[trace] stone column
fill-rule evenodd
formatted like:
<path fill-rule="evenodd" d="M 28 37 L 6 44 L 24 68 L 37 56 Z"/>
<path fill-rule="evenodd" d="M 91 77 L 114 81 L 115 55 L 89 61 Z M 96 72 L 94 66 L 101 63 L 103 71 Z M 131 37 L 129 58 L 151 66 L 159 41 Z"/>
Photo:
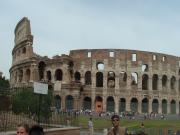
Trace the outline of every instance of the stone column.
<path fill-rule="evenodd" d="M 162 75 L 159 75 L 158 84 L 158 90 L 161 91 L 162 91 Z"/>
<path fill-rule="evenodd" d="M 119 114 L 119 97 L 117 96 L 116 95 L 114 99 L 115 103 L 115 113 Z"/>
<path fill-rule="evenodd" d="M 149 102 L 148 106 L 149 108 L 148 109 L 148 113 L 151 113 L 152 111 L 152 99 L 148 99 L 148 104 Z"/>
<path fill-rule="evenodd" d="M 91 110 L 94 111 L 95 111 L 95 94 L 93 93 L 91 93 L 91 102 L 92 100 L 91 106 Z"/>
<path fill-rule="evenodd" d="M 130 106 L 130 98 L 126 98 L 126 111 L 131 111 Z"/>
<path fill-rule="evenodd" d="M 103 111 L 106 112 L 106 104 L 107 106 L 106 98 L 108 97 L 104 96 L 103 97 Z"/>
<path fill-rule="evenodd" d="M 179 100 L 176 100 L 176 113 L 178 116 L 179 112 Z"/>
<path fill-rule="evenodd" d="M 142 99 L 139 99 L 138 102 L 138 112 L 141 113 L 142 113 Z"/>
<path fill-rule="evenodd" d="M 65 110 L 66 109 L 65 104 L 65 98 L 66 100 L 65 96 L 60 97 L 62 98 L 61 103 L 62 108 L 61 106 L 62 110 Z"/>
<path fill-rule="evenodd" d="M 167 102 L 167 114 L 170 114 L 171 110 L 170 112 L 171 108 L 170 105 L 170 101 L 168 99 Z"/>
<path fill-rule="evenodd" d="M 160 98 L 158 101 L 159 104 L 158 109 L 158 113 L 161 114 L 162 114 L 162 100 Z"/>

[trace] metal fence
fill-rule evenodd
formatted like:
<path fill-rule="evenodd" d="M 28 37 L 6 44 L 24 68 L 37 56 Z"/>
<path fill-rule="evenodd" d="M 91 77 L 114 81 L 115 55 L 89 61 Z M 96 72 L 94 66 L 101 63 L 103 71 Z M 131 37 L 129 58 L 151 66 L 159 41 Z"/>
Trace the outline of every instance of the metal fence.
<path fill-rule="evenodd" d="M 44 98 L 42 94 L 41 100 L 39 95 L 33 93 L 33 89 L 29 87 L 25 87 L 27 88 L 17 88 L 2 90 L 0 90 L 0 132 L 7 132 L 5 131 L 15 130 L 18 124 L 21 123 L 28 123 L 30 126 L 35 124 L 39 124 L 45 127 L 53 127 L 74 126 L 78 126 L 78 116 L 75 111 L 74 113 L 73 111 L 69 112 L 59 112 L 57 113 L 53 108 L 54 104 L 54 100 L 53 95 L 48 95 L 52 93 L 48 93 Z M 30 91 L 30 95 L 29 93 L 22 94 L 22 91 Z M 32 99 L 36 101 L 28 102 L 30 101 L 27 101 Z M 47 99 L 47 96 L 50 96 L 50 100 L 49 98 Z M 45 104 L 45 102 L 45 97 L 47 100 Z"/>

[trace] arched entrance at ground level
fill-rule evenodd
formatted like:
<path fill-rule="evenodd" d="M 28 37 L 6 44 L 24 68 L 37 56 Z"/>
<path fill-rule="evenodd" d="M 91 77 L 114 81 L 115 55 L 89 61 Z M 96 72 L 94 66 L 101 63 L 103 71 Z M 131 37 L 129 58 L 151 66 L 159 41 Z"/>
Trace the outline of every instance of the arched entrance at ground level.
<path fill-rule="evenodd" d="M 55 98 L 55 105 L 57 112 L 59 112 L 61 108 L 61 97 L 58 95 L 56 95 Z"/>
<path fill-rule="evenodd" d="M 138 100 L 136 98 L 132 98 L 131 101 L 130 108 L 132 112 L 138 112 Z"/>
<path fill-rule="evenodd" d="M 159 104 L 157 99 L 154 99 L 152 103 L 152 112 L 154 112 L 158 113 Z"/>
<path fill-rule="evenodd" d="M 107 105 L 106 110 L 110 112 L 114 112 L 115 108 L 114 98 L 110 96 L 110 97 L 107 98 Z"/>
<path fill-rule="evenodd" d="M 68 111 L 73 109 L 73 97 L 71 95 L 67 95 L 69 96 L 66 96 L 65 105 L 66 110 Z"/>
<path fill-rule="evenodd" d="M 126 111 L 126 102 L 125 98 L 120 98 L 119 105 L 119 112 L 123 112 Z"/>
<path fill-rule="evenodd" d="M 98 96 L 97 96 L 95 100 L 95 111 L 99 113 L 103 111 L 103 101 L 102 97 Z"/>
<path fill-rule="evenodd" d="M 149 102 L 147 98 L 144 98 L 142 101 L 142 113 L 148 113 L 148 109 L 149 105 L 148 107 Z"/>
<path fill-rule="evenodd" d="M 172 100 L 170 104 L 171 112 L 171 114 L 176 114 L 176 101 L 174 100 Z"/>
<path fill-rule="evenodd" d="M 162 112 L 163 114 L 167 114 L 167 101 L 168 100 L 164 99 L 162 101 Z"/>
<path fill-rule="evenodd" d="M 85 97 L 83 101 L 83 108 L 84 110 L 88 109 L 91 110 L 91 98 L 89 97 Z"/>

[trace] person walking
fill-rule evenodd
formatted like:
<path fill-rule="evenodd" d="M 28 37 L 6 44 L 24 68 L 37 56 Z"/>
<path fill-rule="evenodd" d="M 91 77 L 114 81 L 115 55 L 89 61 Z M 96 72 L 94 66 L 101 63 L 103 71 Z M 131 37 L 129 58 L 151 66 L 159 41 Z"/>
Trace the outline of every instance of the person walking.
<path fill-rule="evenodd" d="M 113 115 L 111 118 L 112 124 L 113 126 L 109 131 L 107 135 L 126 135 L 126 128 L 125 127 L 121 127 L 120 124 L 120 119 L 118 115 Z"/>
<path fill-rule="evenodd" d="M 89 134 L 89 135 L 93 135 L 94 130 L 93 126 L 93 122 L 91 116 L 88 122 Z"/>

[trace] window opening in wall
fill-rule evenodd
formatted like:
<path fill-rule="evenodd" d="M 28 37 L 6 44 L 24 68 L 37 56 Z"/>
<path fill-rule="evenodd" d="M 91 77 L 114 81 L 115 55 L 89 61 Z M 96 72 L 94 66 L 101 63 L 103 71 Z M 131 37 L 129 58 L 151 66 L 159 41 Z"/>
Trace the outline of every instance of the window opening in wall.
<path fill-rule="evenodd" d="M 153 57 L 153 61 L 156 61 L 157 59 L 157 57 L 154 53 Z"/>
<path fill-rule="evenodd" d="M 109 52 L 109 57 L 114 57 L 114 52 L 112 51 Z"/>
<path fill-rule="evenodd" d="M 101 71 L 104 70 L 104 64 L 100 62 L 98 62 L 97 65 L 97 70 Z"/>
<path fill-rule="evenodd" d="M 156 74 L 154 74 L 152 80 L 152 86 L 153 90 L 158 90 L 158 75 Z"/>
<path fill-rule="evenodd" d="M 173 89 L 175 89 L 175 85 L 176 79 L 174 76 L 172 76 L 171 81 L 171 89 L 175 90 Z"/>
<path fill-rule="evenodd" d="M 44 79 L 44 73 L 46 65 L 45 62 L 41 61 L 39 64 L 38 69 L 39 73 L 39 77 L 40 81 Z"/>
<path fill-rule="evenodd" d="M 167 57 L 163 56 L 162 61 L 165 62 L 166 58 Z"/>
<path fill-rule="evenodd" d="M 147 74 L 143 74 L 142 79 L 142 90 L 148 90 L 148 75 Z"/>
<path fill-rule="evenodd" d="M 143 64 L 142 67 L 142 72 L 147 72 L 148 70 L 148 65 L 147 64 Z"/>
<path fill-rule="evenodd" d="M 47 80 L 50 81 L 51 81 L 51 71 L 47 71 Z"/>
<path fill-rule="evenodd" d="M 119 77 L 120 77 L 119 80 L 119 85 L 122 86 L 126 86 L 127 80 L 127 76 L 126 72 L 122 71 L 121 70 Z"/>
<path fill-rule="evenodd" d="M 168 76 L 164 75 L 162 77 L 162 86 L 165 87 L 167 86 L 167 77 Z"/>
<path fill-rule="evenodd" d="M 138 76 L 137 73 L 133 72 L 132 74 L 131 72 L 131 85 L 137 85 L 138 80 Z"/>
<path fill-rule="evenodd" d="M 92 57 L 91 56 L 91 52 L 88 52 L 88 58 Z"/>
<path fill-rule="evenodd" d="M 136 61 L 137 60 L 137 56 L 134 52 L 132 55 L 132 61 Z"/>
<path fill-rule="evenodd" d="M 103 73 L 99 72 L 97 72 L 96 75 L 96 87 L 103 87 Z"/>
<path fill-rule="evenodd" d="M 106 101 L 107 105 L 106 103 L 107 107 L 106 105 L 106 111 L 109 112 L 114 112 L 115 110 L 115 105 L 114 98 L 111 96 L 107 98 L 107 103 Z"/>
<path fill-rule="evenodd" d="M 55 72 L 55 76 L 57 81 L 62 81 L 63 75 L 62 70 L 61 69 L 57 69 Z"/>
<path fill-rule="evenodd" d="M 107 83 L 109 84 L 107 84 L 109 88 L 114 88 L 115 86 L 115 73 L 111 71 L 109 71 L 108 74 L 108 79 L 107 77 L 108 81 Z"/>
<path fill-rule="evenodd" d="M 75 72 L 74 78 L 75 76 L 75 82 L 80 82 L 81 78 L 81 76 L 79 72 Z"/>
<path fill-rule="evenodd" d="M 85 74 L 85 84 L 87 85 L 91 85 L 91 72 L 89 71 L 88 70 Z"/>
<path fill-rule="evenodd" d="M 29 82 L 30 80 L 30 74 L 31 76 L 30 72 L 31 74 L 30 69 L 27 69 L 26 72 L 26 82 Z"/>
<path fill-rule="evenodd" d="M 25 54 L 26 52 L 26 48 L 24 46 L 22 53 Z"/>

